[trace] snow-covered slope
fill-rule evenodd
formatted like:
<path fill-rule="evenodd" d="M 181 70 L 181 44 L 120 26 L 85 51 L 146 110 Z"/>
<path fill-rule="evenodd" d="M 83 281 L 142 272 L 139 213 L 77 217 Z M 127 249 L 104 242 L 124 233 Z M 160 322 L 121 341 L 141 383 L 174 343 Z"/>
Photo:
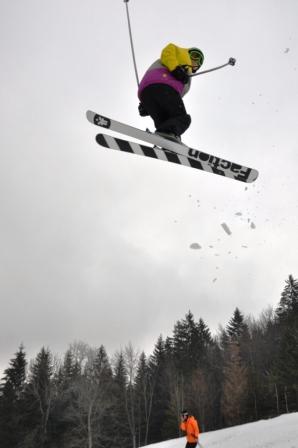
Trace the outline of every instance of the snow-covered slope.
<path fill-rule="evenodd" d="M 201 434 L 200 439 L 201 448 L 298 448 L 298 413 L 292 413 L 267 420 L 263 420 L 256 422 L 230 428 Z M 148 446 L 156 448 L 185 448 L 185 438 L 180 438 Z"/>

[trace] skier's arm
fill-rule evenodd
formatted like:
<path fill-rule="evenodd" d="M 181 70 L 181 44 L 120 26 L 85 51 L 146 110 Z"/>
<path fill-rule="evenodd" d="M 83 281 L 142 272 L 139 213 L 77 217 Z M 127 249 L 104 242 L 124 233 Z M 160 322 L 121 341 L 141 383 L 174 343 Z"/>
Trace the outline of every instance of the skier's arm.
<path fill-rule="evenodd" d="M 170 43 L 162 50 L 161 57 L 161 61 L 163 65 L 167 67 L 169 71 L 173 71 L 179 64 L 178 60 L 177 59 L 177 55 L 176 48 L 177 48 L 174 44 Z"/>
<path fill-rule="evenodd" d="M 161 59 L 162 64 L 166 67 L 168 68 L 168 69 L 174 77 L 185 84 L 187 84 L 189 80 L 188 74 L 186 69 L 180 64 L 177 51 L 178 47 L 174 44 L 170 43 L 162 50 Z"/>
<path fill-rule="evenodd" d="M 196 438 L 198 439 L 199 435 L 199 428 L 196 420 L 195 419 L 192 423 L 192 425 L 193 431 L 191 435 Z"/>

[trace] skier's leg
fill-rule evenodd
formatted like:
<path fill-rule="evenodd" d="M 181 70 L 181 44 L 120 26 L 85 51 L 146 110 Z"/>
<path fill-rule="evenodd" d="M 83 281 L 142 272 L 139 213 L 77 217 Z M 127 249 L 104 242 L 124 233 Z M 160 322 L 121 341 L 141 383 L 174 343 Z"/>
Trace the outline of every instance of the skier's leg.
<path fill-rule="evenodd" d="M 184 133 L 189 126 L 192 118 L 187 113 L 181 97 L 178 92 L 168 85 L 160 84 L 155 84 L 146 87 L 142 93 L 141 98 L 142 103 L 147 111 L 153 119 L 157 131 L 174 134 L 179 136 Z"/>
<path fill-rule="evenodd" d="M 164 121 L 157 129 L 157 131 L 163 132 L 168 133 L 166 132 L 171 132 L 178 136 L 180 136 L 187 130 L 190 125 L 191 121 L 191 117 L 187 114 L 183 115 L 181 114 Z"/>
<path fill-rule="evenodd" d="M 177 135 L 180 136 L 187 130 L 191 122 L 191 118 L 189 114 L 187 114 L 183 101 L 179 93 L 175 90 L 168 85 L 159 99 L 162 103 L 164 112 L 164 116 L 168 116 L 163 122 L 158 125 L 157 131 L 166 132 L 172 132 Z"/>
<path fill-rule="evenodd" d="M 197 444 L 197 442 L 191 443 L 192 442 L 187 442 L 185 448 L 196 448 Z"/>
<path fill-rule="evenodd" d="M 146 110 L 153 120 L 156 128 L 168 118 L 168 114 L 165 112 L 164 108 L 160 103 L 159 96 L 162 94 L 165 87 L 163 84 L 154 84 L 146 87 L 143 91 L 141 95 L 141 103 L 145 110 Z"/>

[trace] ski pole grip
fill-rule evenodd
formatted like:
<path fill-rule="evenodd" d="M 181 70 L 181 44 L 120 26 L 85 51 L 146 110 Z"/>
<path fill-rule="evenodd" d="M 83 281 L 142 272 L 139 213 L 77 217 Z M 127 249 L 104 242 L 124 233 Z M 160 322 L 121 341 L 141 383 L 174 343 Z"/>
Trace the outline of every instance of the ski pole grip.
<path fill-rule="evenodd" d="M 228 62 L 230 66 L 231 65 L 234 66 L 236 62 L 236 59 L 234 58 L 230 58 Z"/>

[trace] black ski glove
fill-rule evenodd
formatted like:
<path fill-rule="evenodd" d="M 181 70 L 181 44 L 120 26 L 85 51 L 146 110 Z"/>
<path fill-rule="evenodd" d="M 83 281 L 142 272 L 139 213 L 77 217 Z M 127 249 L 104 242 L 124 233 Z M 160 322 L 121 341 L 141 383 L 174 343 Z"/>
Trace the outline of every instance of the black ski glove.
<path fill-rule="evenodd" d="M 181 66 L 177 66 L 171 73 L 176 79 L 182 82 L 184 83 L 182 84 L 187 84 L 189 77 L 187 73 L 183 67 Z"/>
<path fill-rule="evenodd" d="M 142 117 L 149 116 L 148 112 L 146 110 L 141 102 L 140 102 L 138 107 L 139 113 L 140 116 Z"/>

